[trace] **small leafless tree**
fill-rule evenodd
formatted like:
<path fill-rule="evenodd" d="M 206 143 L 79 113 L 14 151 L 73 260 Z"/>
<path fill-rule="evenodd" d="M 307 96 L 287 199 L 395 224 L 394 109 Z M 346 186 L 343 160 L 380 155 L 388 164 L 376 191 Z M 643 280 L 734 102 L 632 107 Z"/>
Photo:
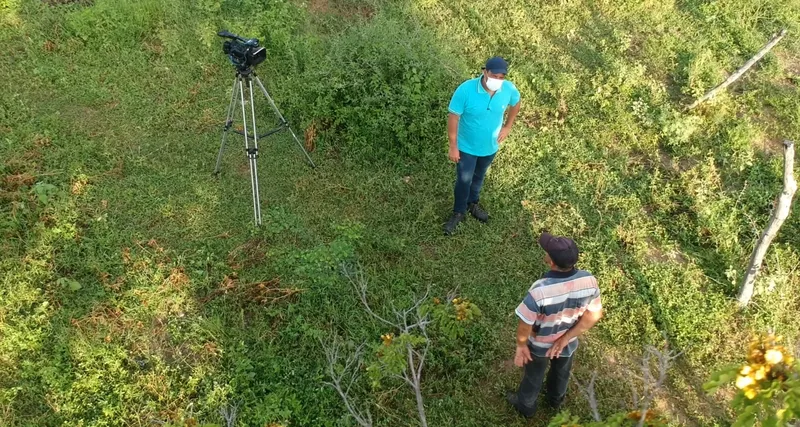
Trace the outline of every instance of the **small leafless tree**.
<path fill-rule="evenodd" d="M 361 427 L 372 427 L 373 424 L 371 414 L 368 408 L 361 409 L 355 402 L 355 398 L 349 394 L 353 385 L 357 380 L 359 376 L 359 372 L 363 364 L 362 359 L 364 344 L 358 346 L 354 352 L 345 358 L 342 354 L 343 343 L 338 338 L 334 337 L 332 341 L 328 344 L 320 340 L 325 353 L 328 366 L 327 374 L 332 380 L 324 383 L 335 389 L 342 399 L 348 411 L 354 418 Z M 340 363 L 343 366 L 339 368 Z"/>
<path fill-rule="evenodd" d="M 226 423 L 226 427 L 235 427 L 236 423 L 238 411 L 238 404 L 233 404 L 220 408 L 220 413 Z"/>
<path fill-rule="evenodd" d="M 667 341 L 661 349 L 650 345 L 645 347 L 641 362 L 641 375 L 628 370 L 629 377 L 638 381 L 631 381 L 632 399 L 632 406 L 639 411 L 640 417 L 636 427 L 641 427 L 645 425 L 647 415 L 655 397 L 667 378 L 667 374 L 672 361 L 681 355 L 669 349 Z M 594 371 L 588 383 L 584 384 L 573 377 L 576 384 L 586 398 L 592 411 L 592 415 L 595 421 L 602 421 L 599 412 L 595 389 L 595 381 L 598 373 Z M 657 374 L 653 374 L 653 364 L 657 370 Z"/>
<path fill-rule="evenodd" d="M 368 283 L 360 266 L 354 267 L 343 265 L 342 270 L 357 293 L 360 301 L 368 314 L 378 321 L 387 325 L 401 334 L 418 334 L 424 338 L 424 345 L 420 348 L 416 348 L 411 344 L 406 344 L 407 364 L 401 373 L 397 377 L 405 382 L 414 392 L 417 405 L 419 419 L 422 427 L 427 427 L 427 422 L 421 386 L 422 373 L 430 342 L 426 329 L 430 321 L 428 314 L 422 314 L 421 305 L 428 297 L 429 287 L 423 296 L 414 298 L 412 305 L 408 309 L 397 310 L 392 303 L 391 308 L 394 315 L 394 322 L 375 312 L 368 302 L 367 295 Z M 360 410 L 353 404 L 353 400 L 349 393 L 350 387 L 355 380 L 356 372 L 361 365 L 361 360 L 363 345 L 358 348 L 355 354 L 345 359 L 345 369 L 338 373 L 334 367 L 341 359 L 339 352 L 340 347 L 335 343 L 330 345 L 323 344 L 328 359 L 329 375 L 333 381 L 326 384 L 333 387 L 344 401 L 346 407 L 350 413 L 362 427 L 372 426 L 372 420 L 368 410 Z M 347 382 L 347 386 L 342 385 Z"/>
<path fill-rule="evenodd" d="M 596 398 L 595 389 L 595 383 L 597 376 L 597 371 L 593 371 L 590 380 L 586 385 L 581 384 L 577 377 L 573 373 L 573 380 L 586 399 L 589 404 L 590 408 L 592 412 L 592 416 L 595 421 L 602 421 L 598 408 L 598 403 Z"/>

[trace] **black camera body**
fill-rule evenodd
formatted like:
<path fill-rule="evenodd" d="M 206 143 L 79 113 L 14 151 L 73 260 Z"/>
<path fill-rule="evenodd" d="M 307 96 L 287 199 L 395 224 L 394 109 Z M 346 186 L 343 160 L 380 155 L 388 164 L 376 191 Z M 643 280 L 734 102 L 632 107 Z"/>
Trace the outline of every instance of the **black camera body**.
<path fill-rule="evenodd" d="M 263 62 L 266 58 L 266 48 L 259 45 L 259 41 L 255 38 L 247 39 L 231 33 L 226 30 L 218 32 L 218 36 L 230 39 L 223 42 L 223 51 L 229 58 L 232 64 L 240 70 L 247 70 Z"/>

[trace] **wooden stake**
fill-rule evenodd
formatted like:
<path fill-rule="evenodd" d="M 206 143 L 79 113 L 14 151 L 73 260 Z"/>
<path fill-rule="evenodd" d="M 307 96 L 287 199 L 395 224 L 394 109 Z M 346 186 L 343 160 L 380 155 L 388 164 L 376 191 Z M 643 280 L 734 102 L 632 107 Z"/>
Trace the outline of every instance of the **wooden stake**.
<path fill-rule="evenodd" d="M 686 108 L 687 111 L 693 109 L 698 105 L 714 97 L 720 91 L 724 89 L 737 80 L 748 70 L 774 47 L 786 34 L 788 30 L 784 29 L 776 35 L 754 56 L 735 72 L 728 77 L 725 81 L 705 94 L 704 96 L 697 100 Z"/>
<path fill-rule="evenodd" d="M 743 307 L 749 303 L 754 291 L 754 284 L 769 246 L 789 214 L 793 197 L 797 189 L 797 183 L 793 175 L 794 159 L 794 143 L 788 140 L 783 143 L 785 148 L 784 155 L 784 176 L 783 189 L 778 198 L 767 227 L 761 236 L 753 251 L 749 265 L 740 289 L 738 300 L 739 305 Z"/>

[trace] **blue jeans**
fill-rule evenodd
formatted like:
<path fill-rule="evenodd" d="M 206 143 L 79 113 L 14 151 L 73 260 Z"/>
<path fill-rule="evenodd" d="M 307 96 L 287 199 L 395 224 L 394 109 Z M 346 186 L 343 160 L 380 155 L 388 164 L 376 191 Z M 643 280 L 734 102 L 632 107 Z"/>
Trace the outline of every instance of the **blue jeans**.
<path fill-rule="evenodd" d="M 537 408 L 537 400 L 545 379 L 545 374 L 549 364 L 549 371 L 546 378 L 546 396 L 550 405 L 555 408 L 559 408 L 566 395 L 574 355 L 570 357 L 550 358 L 533 356 L 533 347 L 529 346 L 533 360 L 524 365 L 524 374 L 517 393 L 519 405 L 517 409 L 524 415 L 529 417 L 535 415 Z"/>
<path fill-rule="evenodd" d="M 479 194 L 484 181 L 485 175 L 496 154 L 480 157 L 460 152 L 460 159 L 457 165 L 457 173 L 454 191 L 454 199 L 455 199 L 453 211 L 456 213 L 466 213 L 468 204 L 479 202 Z"/>

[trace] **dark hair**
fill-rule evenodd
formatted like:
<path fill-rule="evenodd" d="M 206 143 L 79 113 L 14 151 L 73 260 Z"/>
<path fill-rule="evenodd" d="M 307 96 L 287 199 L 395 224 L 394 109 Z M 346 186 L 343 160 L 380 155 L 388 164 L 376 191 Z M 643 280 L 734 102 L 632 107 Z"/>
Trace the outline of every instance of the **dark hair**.
<path fill-rule="evenodd" d="M 554 258 L 550 257 L 554 264 L 560 269 L 566 271 L 568 271 L 574 268 L 576 264 L 577 263 L 572 263 L 568 265 L 562 265 L 562 263 L 560 263 L 552 259 Z"/>

